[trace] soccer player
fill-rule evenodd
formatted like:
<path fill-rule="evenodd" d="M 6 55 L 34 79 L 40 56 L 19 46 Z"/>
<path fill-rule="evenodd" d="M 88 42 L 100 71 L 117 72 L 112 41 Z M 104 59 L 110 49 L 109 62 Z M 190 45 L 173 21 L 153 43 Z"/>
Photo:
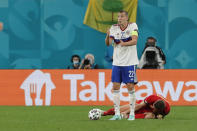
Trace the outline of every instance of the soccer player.
<path fill-rule="evenodd" d="M 134 120 L 135 118 L 134 112 L 136 99 L 135 96 L 135 91 L 134 87 L 137 82 L 136 75 L 136 66 L 139 62 L 138 59 L 136 46 L 138 38 L 138 28 L 136 23 L 129 23 L 128 20 L 128 13 L 125 11 L 120 11 L 118 14 L 118 24 L 112 25 L 110 29 L 107 33 L 105 40 L 106 45 L 109 46 L 114 40 L 113 64 L 112 69 L 112 73 L 113 93 L 113 100 L 114 104 L 115 114 L 110 120 L 119 120 L 121 119 L 120 112 L 120 99 L 119 92 L 120 86 L 122 82 L 126 84 L 128 90 L 130 102 L 130 114 L 128 120 Z"/>
<path fill-rule="evenodd" d="M 140 100 L 136 102 L 135 111 L 135 118 L 138 119 L 163 119 L 168 113 L 169 115 L 170 110 L 170 106 L 168 102 L 161 96 L 157 95 L 151 95 L 147 97 L 143 100 L 145 101 L 141 100 Z M 128 105 L 124 105 L 120 107 L 120 111 L 123 117 L 126 118 L 127 118 L 130 111 L 130 106 Z M 102 111 L 102 116 L 113 115 L 114 115 L 114 108 L 112 108 L 106 111 Z"/>

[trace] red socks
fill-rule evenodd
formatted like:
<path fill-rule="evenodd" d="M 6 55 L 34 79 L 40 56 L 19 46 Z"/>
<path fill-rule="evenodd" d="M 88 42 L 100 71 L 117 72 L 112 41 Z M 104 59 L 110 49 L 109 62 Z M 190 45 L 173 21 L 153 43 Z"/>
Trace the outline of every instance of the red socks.
<path fill-rule="evenodd" d="M 115 108 L 112 108 L 104 112 L 103 116 L 104 114 L 104 116 L 109 115 L 114 115 L 115 114 L 114 109 Z"/>

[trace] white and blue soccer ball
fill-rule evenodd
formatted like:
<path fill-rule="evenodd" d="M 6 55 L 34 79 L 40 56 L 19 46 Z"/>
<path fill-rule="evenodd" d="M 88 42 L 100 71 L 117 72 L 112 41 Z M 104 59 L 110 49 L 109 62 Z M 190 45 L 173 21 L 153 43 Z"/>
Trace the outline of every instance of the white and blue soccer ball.
<path fill-rule="evenodd" d="M 99 120 L 101 117 L 101 110 L 99 109 L 93 109 L 89 111 L 88 116 L 90 120 Z"/>

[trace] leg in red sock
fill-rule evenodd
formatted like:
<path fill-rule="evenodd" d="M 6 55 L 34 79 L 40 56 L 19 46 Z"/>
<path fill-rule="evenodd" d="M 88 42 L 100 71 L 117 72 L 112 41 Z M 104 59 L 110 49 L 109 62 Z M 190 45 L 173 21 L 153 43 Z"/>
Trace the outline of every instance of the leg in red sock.
<path fill-rule="evenodd" d="M 103 116 L 110 115 L 114 115 L 115 114 L 114 109 L 115 108 L 112 108 L 108 110 L 103 113 Z"/>

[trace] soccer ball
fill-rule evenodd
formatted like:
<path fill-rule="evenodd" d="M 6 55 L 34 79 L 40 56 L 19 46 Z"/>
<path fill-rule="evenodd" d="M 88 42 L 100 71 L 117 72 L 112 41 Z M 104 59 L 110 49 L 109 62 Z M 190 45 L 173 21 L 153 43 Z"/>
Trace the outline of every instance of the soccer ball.
<path fill-rule="evenodd" d="M 100 109 L 93 109 L 89 111 L 88 116 L 90 120 L 99 120 L 101 117 L 101 113 Z"/>

